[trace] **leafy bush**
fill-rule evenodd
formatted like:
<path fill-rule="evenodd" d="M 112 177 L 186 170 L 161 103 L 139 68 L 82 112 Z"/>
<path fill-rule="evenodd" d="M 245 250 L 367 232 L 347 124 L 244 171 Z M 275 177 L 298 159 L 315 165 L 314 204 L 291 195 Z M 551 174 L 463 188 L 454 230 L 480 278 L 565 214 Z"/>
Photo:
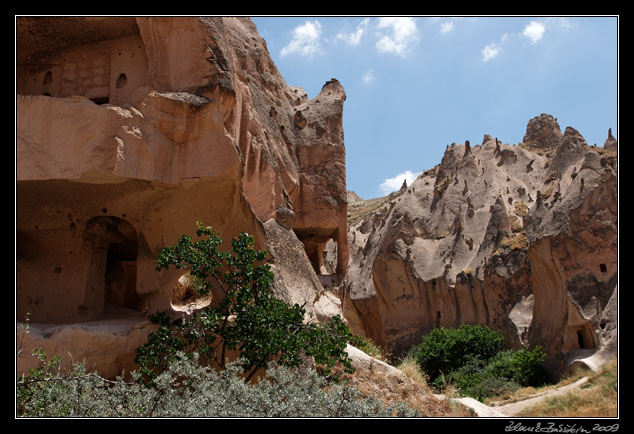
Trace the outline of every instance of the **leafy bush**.
<path fill-rule="evenodd" d="M 467 361 L 464 365 L 448 374 L 443 380 L 446 383 L 455 385 L 462 394 L 473 397 L 479 400 L 488 397 L 516 390 L 521 386 L 516 383 L 503 376 L 497 376 L 495 372 L 491 371 L 489 368 L 491 361 L 486 362 L 474 357 Z M 437 382 L 436 387 L 441 386 Z M 494 360 L 497 356 L 489 360 Z"/>
<path fill-rule="evenodd" d="M 449 329 L 445 328 L 435 329 L 425 337 L 421 343 L 416 347 L 416 358 L 422 370 L 429 376 L 432 382 L 439 378 L 440 374 L 447 374 L 458 369 L 467 363 L 475 359 L 486 362 L 503 348 L 504 338 L 501 333 L 490 329 L 486 326 L 462 324 L 459 328 Z"/>
<path fill-rule="evenodd" d="M 385 405 L 375 397 L 363 398 L 351 384 L 330 383 L 312 369 L 305 367 L 293 368 L 277 365 L 269 366 L 267 378 L 255 384 L 246 383 L 240 376 L 241 362 L 231 362 L 220 372 L 200 364 L 197 352 L 187 357 L 180 352 L 163 371 L 154 377 L 153 387 L 147 387 L 140 382 L 141 373 L 132 372 L 133 381 L 127 382 L 120 378 L 114 381 L 104 379 L 95 373 L 87 373 L 82 364 L 75 364 L 71 372 L 62 372 L 59 357 L 46 361 L 44 356 L 40 367 L 17 381 L 16 413 L 18 417 L 206 417 L 368 417 L 421 416 L 418 412 L 402 404 Z"/>
<path fill-rule="evenodd" d="M 481 399 L 514 391 L 523 386 L 539 386 L 544 384 L 550 379 L 542 363 L 547 356 L 539 346 L 533 349 L 524 348 L 520 350 L 502 350 L 504 339 L 502 334 L 489 329 L 485 326 L 469 326 L 463 324 L 459 329 L 435 329 L 415 349 L 417 360 L 421 368 L 430 378 L 431 387 L 442 390 L 447 384 L 453 384 L 465 395 Z"/>
<path fill-rule="evenodd" d="M 525 348 L 518 350 L 509 350 L 498 353 L 489 363 L 485 370 L 492 375 L 514 381 L 522 386 L 538 386 L 548 382 L 548 375 L 542 364 L 546 357 L 546 355 L 539 345 L 532 350 Z"/>
<path fill-rule="evenodd" d="M 342 363 L 345 372 L 352 372 L 351 362 L 345 350 L 347 344 L 353 337 L 340 316 L 333 316 L 326 324 L 305 323 L 305 309 L 297 304 L 292 306 L 274 297 L 271 290 L 273 275 L 268 264 L 253 265 L 266 259 L 267 252 L 254 249 L 254 239 L 244 232 L 232 241 L 232 251 L 222 252 L 218 249 L 222 241 L 211 228 L 198 223 L 197 236 L 203 238 L 194 242 L 191 236 L 182 236 L 175 245 L 163 248 L 158 256 L 157 271 L 173 266 L 178 269 L 187 269 L 198 284 L 198 292 L 204 296 L 213 289 L 222 294 L 222 299 L 188 317 L 172 320 L 164 312 L 150 317 L 159 326 L 158 331 L 150 335 L 147 343 L 138 348 L 136 361 L 146 382 L 150 382 L 183 352 L 187 358 L 197 351 L 203 363 L 216 362 L 221 369 L 225 367 L 227 350 L 237 350 L 241 358 L 241 365 L 248 381 L 258 369 L 266 367 L 268 361 L 275 359 L 280 365 L 297 366 L 303 363 L 304 357 L 312 357 L 321 371 L 328 375 L 337 363 Z"/>

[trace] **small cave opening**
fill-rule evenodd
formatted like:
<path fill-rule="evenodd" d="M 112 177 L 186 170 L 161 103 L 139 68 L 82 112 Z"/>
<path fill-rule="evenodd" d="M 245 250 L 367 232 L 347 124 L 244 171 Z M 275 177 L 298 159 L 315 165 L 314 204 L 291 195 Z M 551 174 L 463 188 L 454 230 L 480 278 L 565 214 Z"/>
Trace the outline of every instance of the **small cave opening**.
<path fill-rule="evenodd" d="M 97 105 L 100 105 L 109 104 L 109 97 L 105 96 L 107 97 L 99 97 L 91 98 L 89 99 Z"/>
<path fill-rule="evenodd" d="M 602 263 L 600 264 L 599 265 L 600 271 L 601 273 L 605 273 L 607 272 L 607 268 L 606 264 Z"/>
<path fill-rule="evenodd" d="M 580 349 L 585 349 L 586 347 L 584 339 L 583 333 L 581 330 L 577 330 L 577 336 L 578 344 Z"/>
<path fill-rule="evenodd" d="M 307 256 L 315 272 L 319 276 L 329 275 L 335 273 L 337 261 L 337 244 L 334 240 L 334 230 L 328 229 L 311 228 L 309 229 L 294 229 L 295 234 L 302 243 Z"/>

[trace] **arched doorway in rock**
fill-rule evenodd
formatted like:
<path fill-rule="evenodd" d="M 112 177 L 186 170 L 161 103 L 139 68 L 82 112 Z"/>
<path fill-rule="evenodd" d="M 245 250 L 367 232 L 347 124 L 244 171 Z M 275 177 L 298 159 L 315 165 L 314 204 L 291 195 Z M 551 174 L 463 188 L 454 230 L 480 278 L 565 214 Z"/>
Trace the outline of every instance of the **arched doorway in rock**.
<path fill-rule="evenodd" d="M 598 339 L 590 322 L 579 323 L 569 324 L 566 331 L 566 336 L 563 348 L 564 353 L 565 352 L 573 351 L 583 349 L 593 349 L 597 347 Z"/>
<path fill-rule="evenodd" d="M 142 299 L 136 291 L 137 262 L 138 252 L 138 237 L 135 229 L 128 221 L 114 216 L 99 216 L 89 220 L 86 225 L 86 238 L 92 245 L 91 267 L 87 277 L 87 283 L 85 301 L 79 310 L 80 314 L 96 319 L 106 314 L 118 313 L 122 308 L 137 310 L 141 309 Z"/>
<path fill-rule="evenodd" d="M 315 272 L 318 276 L 330 274 L 334 272 L 332 268 L 336 267 L 337 261 L 337 244 L 333 237 L 336 229 L 312 228 L 307 229 L 294 229 L 295 234 L 304 246 L 305 251 Z M 330 241 L 331 245 L 327 253 L 326 248 Z M 334 259 L 327 260 L 329 255 L 334 256 Z"/>
<path fill-rule="evenodd" d="M 112 305 L 136 309 L 137 305 L 136 282 L 136 265 L 138 250 L 138 244 L 136 238 L 136 233 L 133 237 L 127 237 L 124 235 L 122 240 L 118 242 L 111 242 L 108 247 L 106 258 L 106 267 L 104 275 L 105 293 L 105 297 L 104 302 L 107 307 Z"/>
<path fill-rule="evenodd" d="M 593 330 L 591 323 L 588 323 L 574 327 L 573 329 L 576 335 L 576 349 L 589 349 L 596 348 L 597 344 L 597 339 L 596 334 Z M 574 346 L 574 336 L 572 339 Z"/>

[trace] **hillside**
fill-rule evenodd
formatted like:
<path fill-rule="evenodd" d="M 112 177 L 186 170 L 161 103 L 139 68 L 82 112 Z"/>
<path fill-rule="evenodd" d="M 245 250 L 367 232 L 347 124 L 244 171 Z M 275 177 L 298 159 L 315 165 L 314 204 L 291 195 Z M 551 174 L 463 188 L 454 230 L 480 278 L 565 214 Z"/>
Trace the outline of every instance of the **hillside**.
<path fill-rule="evenodd" d="M 529 121 L 523 143 L 505 145 L 487 134 L 477 146 L 469 143 L 448 145 L 440 165 L 421 174 L 412 184 L 386 197 L 352 202 L 349 206 L 349 241 L 351 252 L 345 315 L 356 330 L 395 354 L 405 351 L 420 340 L 421 335 L 433 328 L 457 326 L 462 322 L 486 324 L 503 332 L 512 346 L 541 345 L 546 349 L 553 369 L 560 371 L 574 359 L 586 359 L 591 354 L 604 361 L 603 350 L 614 352 L 611 341 L 615 328 L 617 220 L 617 161 L 610 132 L 604 147 L 589 146 L 578 131 L 568 126 L 563 133 L 554 117 L 544 114 Z"/>

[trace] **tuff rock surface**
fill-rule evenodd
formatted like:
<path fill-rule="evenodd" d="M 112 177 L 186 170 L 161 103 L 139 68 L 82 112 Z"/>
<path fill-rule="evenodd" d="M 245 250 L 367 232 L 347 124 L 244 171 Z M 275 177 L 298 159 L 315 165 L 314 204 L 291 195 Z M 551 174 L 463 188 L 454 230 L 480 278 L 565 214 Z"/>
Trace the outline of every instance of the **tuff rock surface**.
<path fill-rule="evenodd" d="M 486 134 L 481 144 L 473 146 L 468 142 L 448 146 L 439 165 L 423 173 L 411 184 L 383 199 L 382 205 L 349 225 L 350 267 L 344 293 L 344 313 L 354 330 L 396 354 L 407 350 L 433 328 L 458 326 L 462 323 L 485 324 L 504 333 L 507 343 L 514 347 L 540 345 L 546 350 L 552 370 L 559 371 L 576 359 L 584 359 L 589 366 L 596 367 L 590 356 L 604 360 L 615 354 L 617 282 L 617 174 L 616 153 L 609 148 L 589 147 L 579 132 L 568 126 L 562 134 L 555 119 L 544 113 L 528 122 L 524 142 L 516 145 L 504 144 Z M 365 201 L 357 200 L 350 205 L 351 216 Z"/>
<path fill-rule="evenodd" d="M 345 158 L 342 118 L 345 91 L 337 79 L 328 80 L 320 93 L 310 100 L 302 89 L 291 87 L 282 79 L 253 23 L 247 18 L 145 17 L 17 17 L 16 171 L 17 305 L 18 336 L 29 312 L 31 333 L 17 343 L 27 355 L 34 346 L 92 365 L 108 374 L 121 369 L 131 370 L 135 346 L 152 328 L 143 322 L 146 314 L 161 310 L 188 311 L 195 305 L 183 300 L 188 278 L 179 270 L 157 272 L 155 258 L 162 247 L 173 243 L 183 234 L 194 234 L 196 220 L 212 226 L 225 241 L 223 249 L 241 231 L 254 236 L 257 248 L 269 250 L 276 277 L 275 293 L 282 298 L 305 305 L 307 311 L 322 319 L 342 312 L 339 299 L 325 291 L 318 278 L 321 253 L 329 239 L 337 243 L 339 253 L 335 272 L 344 273 L 347 265 Z M 19 373 L 30 366 L 19 360 Z"/>
<path fill-rule="evenodd" d="M 196 220 L 215 227 L 226 243 L 243 230 L 255 237 L 257 248 L 269 250 L 275 278 L 274 295 L 289 302 L 303 304 L 318 321 L 342 313 L 353 331 L 366 336 L 394 354 L 407 350 L 432 328 L 470 323 L 485 324 L 503 332 L 511 346 L 542 345 L 555 372 L 577 362 L 596 368 L 616 353 L 617 325 L 618 144 L 610 129 L 603 148 L 591 147 L 572 126 L 561 131 L 556 119 L 545 113 L 530 120 L 522 143 L 509 146 L 486 134 L 479 145 L 466 143 L 448 146 L 440 164 L 385 198 L 363 200 L 345 188 L 345 153 L 342 120 L 345 91 L 336 79 L 327 80 L 320 93 L 310 100 L 303 89 L 289 86 L 279 74 L 255 25 L 247 18 L 147 17 L 21 17 L 17 19 L 16 172 L 16 294 L 17 348 L 23 356 L 38 346 L 71 362 L 83 360 L 107 376 L 134 369 L 134 350 L 154 327 L 145 318 L 154 311 L 188 312 L 212 300 L 189 299 L 188 276 L 177 270 L 156 272 L 155 258 L 161 248 L 194 231 Z M 34 359 L 18 357 L 18 374 L 33 366 Z M 29 334 L 22 333 L 27 312 L 30 318 Z"/>

